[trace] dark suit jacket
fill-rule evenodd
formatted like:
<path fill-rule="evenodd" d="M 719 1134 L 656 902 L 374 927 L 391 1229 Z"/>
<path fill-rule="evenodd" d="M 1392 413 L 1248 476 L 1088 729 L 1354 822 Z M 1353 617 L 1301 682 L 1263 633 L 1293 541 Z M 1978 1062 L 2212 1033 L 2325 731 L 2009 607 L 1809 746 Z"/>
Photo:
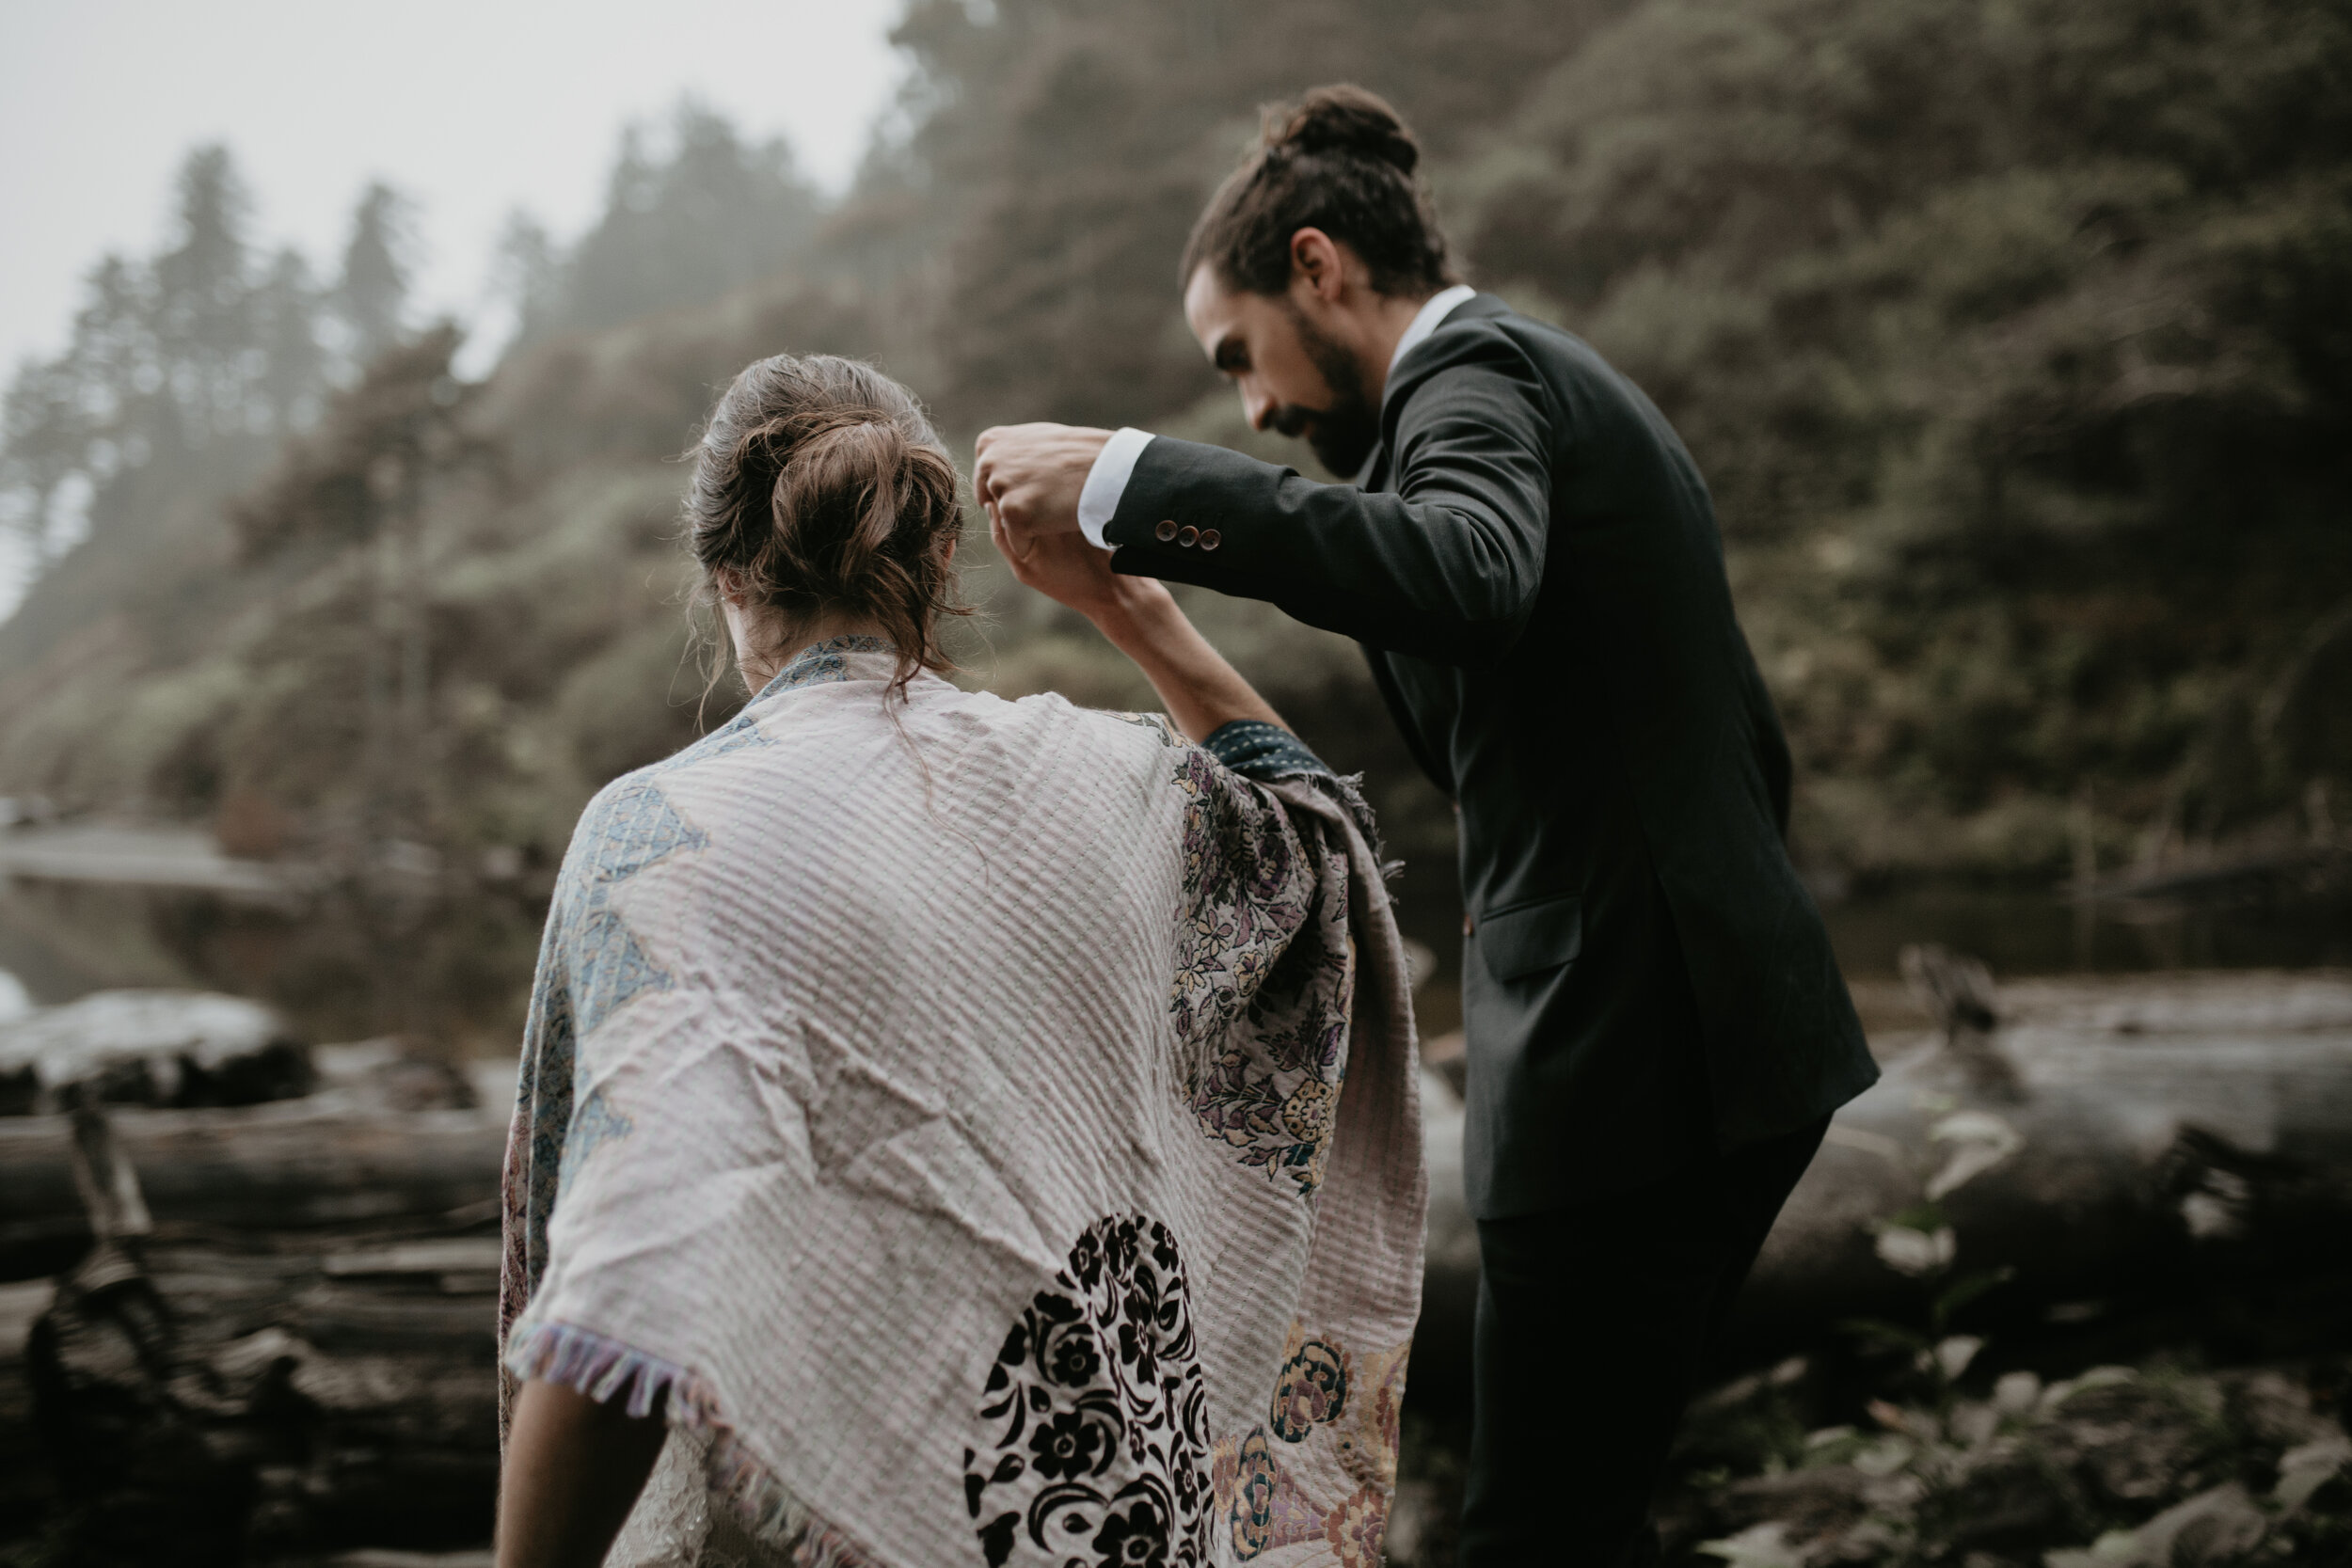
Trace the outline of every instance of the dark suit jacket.
<path fill-rule="evenodd" d="M 1672 428 L 1643 394 L 1581 341 L 1479 294 L 1396 364 L 1384 395 L 1381 441 L 1356 485 L 1327 485 L 1222 449 L 1158 437 L 1144 450 L 1105 532 L 1118 569 L 1270 601 L 1302 621 L 1359 639 L 1407 743 L 1459 811 L 1469 1091 L 1466 1163 L 1471 1211 L 1484 1219 L 1535 1211 L 1659 1178 L 1699 1154 L 1792 1131 L 1825 1116 L 1877 1077 L 1819 914 L 1785 853 L 1791 763 L 1776 717 L 1733 610 L 1717 526 L 1703 481 Z"/>

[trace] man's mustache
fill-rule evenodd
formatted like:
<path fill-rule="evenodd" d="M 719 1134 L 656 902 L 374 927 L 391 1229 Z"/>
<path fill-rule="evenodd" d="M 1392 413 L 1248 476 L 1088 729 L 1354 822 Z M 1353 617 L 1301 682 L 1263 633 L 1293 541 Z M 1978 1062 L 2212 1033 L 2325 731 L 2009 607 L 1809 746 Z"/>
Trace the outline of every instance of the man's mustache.
<path fill-rule="evenodd" d="M 1270 427 L 1285 437 L 1294 438 L 1309 436 L 1316 423 L 1328 417 L 1330 410 L 1312 408 L 1297 404 L 1285 404 L 1277 409 L 1268 420 Z"/>

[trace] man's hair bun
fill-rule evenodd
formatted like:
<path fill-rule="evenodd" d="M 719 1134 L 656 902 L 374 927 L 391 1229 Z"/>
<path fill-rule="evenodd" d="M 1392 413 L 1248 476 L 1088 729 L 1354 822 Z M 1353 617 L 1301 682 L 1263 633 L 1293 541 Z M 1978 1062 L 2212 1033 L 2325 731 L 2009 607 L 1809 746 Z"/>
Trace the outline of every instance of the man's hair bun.
<path fill-rule="evenodd" d="M 1272 296 L 1285 293 L 1292 275 L 1291 241 L 1301 228 L 1314 228 L 1353 250 L 1369 270 L 1374 290 L 1385 295 L 1422 299 L 1458 280 L 1426 189 L 1416 176 L 1422 151 L 1397 110 L 1363 87 L 1343 83 L 1315 87 L 1295 103 L 1271 103 L 1262 112 L 1260 144 L 1218 188 L 1197 221 L 1179 268 L 1179 289 L 1188 288 L 1197 269 L 1207 264 L 1222 286 Z"/>
<path fill-rule="evenodd" d="M 1350 153 L 1389 164 L 1406 176 L 1414 172 L 1422 156 L 1418 141 L 1389 103 L 1373 92 L 1352 84 L 1338 84 L 1311 88 L 1296 105 L 1276 104 L 1265 109 L 1262 126 L 1262 144 L 1267 150 L 1283 150 L 1296 154 Z"/>

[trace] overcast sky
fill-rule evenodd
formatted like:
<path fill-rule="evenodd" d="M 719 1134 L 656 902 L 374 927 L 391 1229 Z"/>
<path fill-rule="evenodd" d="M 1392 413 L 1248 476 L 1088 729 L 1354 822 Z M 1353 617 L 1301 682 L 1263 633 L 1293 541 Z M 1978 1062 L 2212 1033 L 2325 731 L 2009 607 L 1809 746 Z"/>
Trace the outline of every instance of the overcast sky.
<path fill-rule="evenodd" d="M 479 314 L 493 244 L 509 209 L 525 205 L 565 240 L 594 218 L 622 124 L 662 119 L 682 92 L 694 93 L 756 137 L 786 135 L 804 168 L 834 192 L 846 184 L 900 75 L 885 36 L 902 0 L 569 0 L 561 6 L 509 0 L 407 0 L 396 7 L 310 0 L 0 0 L 0 372 L 62 347 L 83 273 L 108 248 L 150 253 L 167 231 L 172 172 L 192 145 L 227 142 L 254 198 L 257 238 L 296 244 L 326 272 L 339 260 L 353 202 L 364 181 L 383 177 L 418 202 L 424 250 L 419 304 L 468 319 Z"/>
<path fill-rule="evenodd" d="M 782 134 L 816 182 L 835 194 L 846 186 L 902 73 L 885 36 L 903 0 L 407 0 L 396 7 L 327 0 L 0 0 L 0 382 L 24 358 L 63 349 L 84 275 L 108 249 L 151 255 L 169 234 L 173 174 L 192 146 L 227 143 L 253 199 L 254 237 L 264 247 L 294 243 L 325 277 L 338 266 L 355 200 L 367 180 L 383 178 L 415 201 L 421 249 L 416 305 L 481 326 L 459 363 L 479 374 L 503 336 L 504 323 L 485 314 L 488 267 L 507 213 L 522 205 L 567 242 L 595 218 L 623 124 L 660 121 L 686 92 L 724 113 L 755 140 Z M 0 619 L 15 607 L 26 564 L 20 540 L 0 538 Z"/>

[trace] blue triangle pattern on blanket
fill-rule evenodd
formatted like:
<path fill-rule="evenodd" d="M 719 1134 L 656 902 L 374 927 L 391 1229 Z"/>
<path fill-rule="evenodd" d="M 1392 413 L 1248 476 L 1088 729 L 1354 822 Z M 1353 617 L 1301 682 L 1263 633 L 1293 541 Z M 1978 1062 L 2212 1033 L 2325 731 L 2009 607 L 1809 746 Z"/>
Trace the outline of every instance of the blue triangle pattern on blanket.
<path fill-rule="evenodd" d="M 747 748 L 773 744 L 772 740 L 763 733 L 752 713 L 744 710 L 726 723 L 685 747 L 671 756 L 646 769 L 650 773 L 663 773 Z"/>
<path fill-rule="evenodd" d="M 670 977 L 649 958 L 609 901 L 614 890 L 628 879 L 676 851 L 706 847 L 707 835 L 685 822 L 658 786 L 642 778 L 621 784 L 596 800 L 576 841 L 588 851 L 566 874 L 579 879 L 567 896 L 558 892 L 558 908 L 569 907 L 575 924 L 564 940 L 573 1026 L 581 1037 L 593 1031 L 611 1013 L 644 990 L 668 988 Z"/>

